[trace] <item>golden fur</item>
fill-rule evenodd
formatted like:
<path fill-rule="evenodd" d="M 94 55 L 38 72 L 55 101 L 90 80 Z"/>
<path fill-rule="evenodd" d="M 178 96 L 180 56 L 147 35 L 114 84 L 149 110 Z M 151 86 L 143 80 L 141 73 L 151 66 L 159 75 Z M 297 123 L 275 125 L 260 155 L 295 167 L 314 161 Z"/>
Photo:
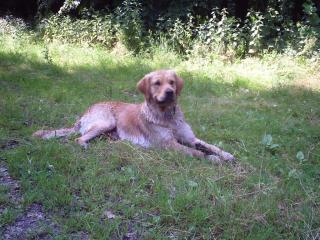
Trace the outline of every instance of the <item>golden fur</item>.
<path fill-rule="evenodd" d="M 196 138 L 189 125 L 185 122 L 183 114 L 177 103 L 177 99 L 183 87 L 183 81 L 173 70 L 159 70 L 148 74 L 138 82 L 137 87 L 145 96 L 145 101 L 140 104 L 133 104 L 118 102 L 103 102 L 95 104 L 88 109 L 72 128 L 66 128 L 55 130 L 40 130 L 34 133 L 33 136 L 48 139 L 46 138 L 67 136 L 73 133 L 79 133 L 82 135 L 75 140 L 85 148 L 90 140 L 104 133 L 113 133 L 118 139 L 127 140 L 135 144 L 145 147 L 156 147 L 176 150 L 191 156 L 209 159 L 214 162 L 221 163 L 225 161 L 234 161 L 235 159 L 231 154 L 224 151 L 215 146 Z"/>

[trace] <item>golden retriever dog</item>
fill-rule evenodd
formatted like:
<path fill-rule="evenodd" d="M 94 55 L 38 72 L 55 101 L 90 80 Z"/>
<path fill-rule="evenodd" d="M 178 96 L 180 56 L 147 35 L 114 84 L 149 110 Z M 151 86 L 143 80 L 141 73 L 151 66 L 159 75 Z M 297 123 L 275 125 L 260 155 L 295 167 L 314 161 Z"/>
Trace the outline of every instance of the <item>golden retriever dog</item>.
<path fill-rule="evenodd" d="M 177 99 L 184 85 L 184 81 L 173 70 L 158 70 L 150 73 L 146 75 L 138 82 L 137 87 L 145 96 L 145 101 L 140 104 L 134 104 L 119 102 L 103 102 L 97 103 L 90 107 L 76 123 L 70 128 L 65 128 L 54 130 L 40 130 L 34 133 L 33 136 L 45 139 L 57 137 L 67 136 L 74 133 L 81 133 L 80 137 L 75 141 L 86 148 L 91 139 L 103 134 L 111 134 L 122 140 L 127 140 L 134 144 L 147 148 L 152 147 L 175 150 L 194 157 L 207 159 L 216 163 L 222 163 L 228 161 L 234 161 L 235 157 L 215 146 L 207 143 L 197 138 L 188 124 L 185 120 L 182 112 L 177 103 Z"/>

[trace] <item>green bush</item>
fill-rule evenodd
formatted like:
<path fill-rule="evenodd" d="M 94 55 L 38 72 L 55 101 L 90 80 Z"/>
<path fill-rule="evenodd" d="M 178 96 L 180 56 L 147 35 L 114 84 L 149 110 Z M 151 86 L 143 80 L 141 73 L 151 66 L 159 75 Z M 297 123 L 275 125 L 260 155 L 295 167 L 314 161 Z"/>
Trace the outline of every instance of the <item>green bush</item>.
<path fill-rule="evenodd" d="M 43 20 L 39 28 L 45 40 L 57 40 L 65 42 L 89 45 L 99 45 L 111 49 L 117 42 L 121 42 L 126 48 L 134 53 L 138 53 L 153 45 L 165 45 L 171 50 L 183 55 L 188 55 L 196 52 L 209 55 L 214 54 L 236 57 L 244 57 L 248 55 L 260 55 L 266 52 L 283 52 L 290 55 L 305 56 L 319 56 L 320 19 L 313 1 L 306 1 L 303 6 L 304 17 L 302 21 L 296 23 L 290 19 L 284 5 L 279 1 L 270 2 L 265 13 L 260 12 L 250 9 L 243 20 L 237 19 L 225 9 L 220 10 L 215 7 L 208 18 L 203 18 L 188 13 L 182 16 L 175 18 L 159 16 L 156 29 L 150 29 L 146 26 L 141 1 L 129 1 L 125 0 L 113 11 L 107 13 L 90 10 L 82 10 L 78 17 L 72 17 L 61 13 L 77 7 L 75 1 L 71 1 L 64 5 L 59 13 Z"/>
<path fill-rule="evenodd" d="M 115 13 L 114 17 L 116 21 L 117 37 L 118 41 L 122 42 L 128 49 L 136 53 L 140 51 L 144 45 L 143 38 L 144 34 L 143 29 L 143 25 L 141 17 L 141 7 L 138 1 L 124 1 L 122 6 L 118 7 Z"/>
<path fill-rule="evenodd" d="M 177 18 L 173 23 L 169 23 L 170 26 L 167 35 L 168 33 L 168 43 L 172 48 L 173 49 L 179 53 L 187 53 L 192 47 L 194 39 L 193 32 L 195 26 L 193 22 L 193 16 L 189 14 L 188 17 L 187 21 L 184 23 L 181 19 Z"/>
<path fill-rule="evenodd" d="M 207 45 L 210 50 L 215 52 L 219 54 L 225 54 L 229 51 L 236 52 L 238 48 L 241 49 L 242 39 L 241 37 L 242 33 L 242 28 L 241 28 L 238 20 L 233 17 L 229 15 L 226 9 L 222 9 L 222 11 L 218 11 L 216 8 L 212 13 L 211 18 L 206 21 L 199 26 L 197 30 L 197 35 L 198 39 L 203 45 Z"/>
<path fill-rule="evenodd" d="M 22 19 L 13 17 L 9 15 L 3 18 L 0 18 L 0 35 L 11 35 L 12 37 L 21 38 L 28 30 L 29 29 L 25 22 Z"/>
<path fill-rule="evenodd" d="M 42 33 L 44 40 L 52 41 L 53 40 L 58 40 L 63 42 L 74 43 L 84 45 L 100 45 L 107 48 L 112 48 L 116 40 L 114 23 L 111 15 L 96 13 L 98 12 L 82 11 L 82 18 L 77 19 L 66 16 L 54 15 L 46 19 L 42 20 L 41 24 L 39 28 Z"/>
<path fill-rule="evenodd" d="M 310 56 L 314 54 L 319 54 L 320 52 L 320 18 L 318 14 L 317 15 L 317 10 L 313 2 L 309 1 L 303 4 L 303 5 L 305 16 L 305 21 L 300 24 L 298 24 L 298 28 L 300 49 L 299 55 L 305 55 Z"/>

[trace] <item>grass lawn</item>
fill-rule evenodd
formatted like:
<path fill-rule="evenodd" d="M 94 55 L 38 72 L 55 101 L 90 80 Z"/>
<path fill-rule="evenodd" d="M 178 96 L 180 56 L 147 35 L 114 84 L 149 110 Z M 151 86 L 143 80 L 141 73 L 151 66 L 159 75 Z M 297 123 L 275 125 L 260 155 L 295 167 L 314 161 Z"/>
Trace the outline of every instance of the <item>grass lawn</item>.
<path fill-rule="evenodd" d="M 132 56 L 121 50 L 108 52 L 102 49 L 81 47 L 56 43 L 45 43 L 0 36 L 0 161 L 5 162 L 12 177 L 20 180 L 23 197 L 22 210 L 18 210 L 6 197 L 6 188 L 0 188 L 0 203 L 6 210 L 0 214 L 0 235 L 6 225 L 11 224 L 22 211 L 34 202 L 40 203 L 60 227 L 60 233 L 54 239 L 68 239 L 72 233 L 83 231 L 93 239 L 135 239 L 177 239 L 316 239 L 320 234 L 320 70 L 307 61 L 281 56 L 267 55 L 261 59 L 250 58 L 232 63 L 225 63 L 215 58 L 208 60 L 192 57 L 186 60 L 160 48 L 139 56 Z M 30 136 L 35 130 L 70 126 L 89 105 L 98 101 L 113 100 L 140 102 L 144 98 L 136 89 L 136 82 L 149 72 L 161 68 L 174 68 L 186 81 L 179 101 L 186 118 L 199 138 L 218 145 L 237 156 L 239 162 L 235 165 L 215 165 L 207 161 L 184 156 L 176 152 L 145 150 L 125 142 L 113 142 L 102 138 L 92 141 L 88 150 L 84 150 L 74 142 L 76 135 L 69 139 L 37 140 Z"/>

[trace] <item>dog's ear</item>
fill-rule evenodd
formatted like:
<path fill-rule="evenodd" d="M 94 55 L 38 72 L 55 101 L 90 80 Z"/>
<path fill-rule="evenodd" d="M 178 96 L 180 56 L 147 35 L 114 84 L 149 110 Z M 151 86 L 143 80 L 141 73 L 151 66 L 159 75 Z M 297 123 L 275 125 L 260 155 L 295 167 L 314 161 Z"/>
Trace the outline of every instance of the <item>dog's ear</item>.
<path fill-rule="evenodd" d="M 150 74 L 148 74 L 144 76 L 137 84 L 137 89 L 144 94 L 146 99 L 148 99 L 150 95 L 149 90 L 149 82 Z"/>
<path fill-rule="evenodd" d="M 178 76 L 176 76 L 176 95 L 179 96 L 182 89 L 184 85 L 184 80 Z"/>

